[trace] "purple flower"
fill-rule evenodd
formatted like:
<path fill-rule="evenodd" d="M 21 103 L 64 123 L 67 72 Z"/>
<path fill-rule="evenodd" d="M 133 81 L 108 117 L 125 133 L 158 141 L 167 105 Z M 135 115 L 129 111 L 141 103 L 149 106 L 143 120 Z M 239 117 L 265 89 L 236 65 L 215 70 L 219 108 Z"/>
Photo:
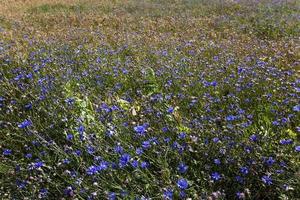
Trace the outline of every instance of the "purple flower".
<path fill-rule="evenodd" d="M 21 189 L 24 189 L 27 185 L 28 184 L 27 181 L 25 181 L 17 179 L 16 182 L 17 187 Z"/>
<path fill-rule="evenodd" d="M 272 166 L 275 162 L 274 158 L 272 157 L 270 157 L 265 161 L 268 166 Z"/>
<path fill-rule="evenodd" d="M 43 189 L 40 189 L 39 193 L 39 197 L 42 198 L 46 198 L 49 192 L 48 191 L 46 188 L 41 188 Z"/>
<path fill-rule="evenodd" d="M 32 104 L 30 103 L 26 104 L 24 107 L 26 108 L 24 109 L 30 110 L 32 108 Z"/>
<path fill-rule="evenodd" d="M 97 166 L 97 170 L 100 171 L 105 170 L 109 167 L 109 163 L 106 161 L 101 161 L 99 165 Z"/>
<path fill-rule="evenodd" d="M 221 179 L 221 175 L 217 172 L 213 172 L 211 175 L 211 178 L 215 181 L 217 181 Z"/>
<path fill-rule="evenodd" d="M 214 159 L 214 163 L 217 165 L 220 165 L 221 163 L 220 159 Z"/>
<path fill-rule="evenodd" d="M 85 131 L 85 127 L 82 125 L 80 125 L 77 129 L 77 131 L 81 134 Z"/>
<path fill-rule="evenodd" d="M 120 145 L 116 145 L 114 148 L 114 152 L 120 154 L 123 152 L 123 147 Z"/>
<path fill-rule="evenodd" d="M 93 165 L 94 166 L 90 166 L 86 171 L 87 174 L 90 175 L 96 175 L 94 174 L 98 173 L 98 168 L 97 167 Z"/>
<path fill-rule="evenodd" d="M 32 154 L 31 153 L 27 153 L 25 156 L 25 158 L 29 159 L 32 158 Z"/>
<path fill-rule="evenodd" d="M 70 162 L 70 160 L 66 158 L 67 159 L 63 159 L 63 163 L 65 164 L 69 164 Z"/>
<path fill-rule="evenodd" d="M 126 166 L 129 162 L 131 158 L 131 156 L 130 155 L 125 153 L 125 154 L 122 155 L 119 160 L 119 165 L 122 167 Z"/>
<path fill-rule="evenodd" d="M 242 167 L 241 166 L 240 171 L 243 175 L 245 175 L 249 173 L 248 167 Z"/>
<path fill-rule="evenodd" d="M 146 141 L 142 142 L 142 147 L 145 149 L 147 149 L 151 147 L 151 145 L 150 141 Z"/>
<path fill-rule="evenodd" d="M 220 139 L 216 137 L 212 139 L 214 143 L 216 143 L 220 141 Z"/>
<path fill-rule="evenodd" d="M 23 129 L 32 125 L 32 122 L 31 121 L 26 119 L 27 120 L 25 120 L 18 125 L 19 128 Z"/>
<path fill-rule="evenodd" d="M 238 199 L 245 199 L 245 193 L 241 192 L 237 192 L 236 195 Z"/>
<path fill-rule="evenodd" d="M 67 140 L 70 141 L 73 139 L 73 134 L 69 133 L 68 133 L 66 137 Z"/>
<path fill-rule="evenodd" d="M 262 177 L 262 179 L 263 183 L 267 185 L 271 185 L 272 184 L 272 180 L 270 176 L 268 175 L 269 176 L 266 175 Z"/>
<path fill-rule="evenodd" d="M 108 200 L 115 200 L 117 198 L 116 193 L 112 192 L 109 192 L 108 195 Z"/>
<path fill-rule="evenodd" d="M 226 117 L 226 120 L 229 121 L 233 121 L 237 119 L 237 117 L 232 115 L 230 115 Z"/>
<path fill-rule="evenodd" d="M 292 139 L 282 139 L 282 141 L 281 139 L 279 143 L 282 145 L 288 145 L 293 143 Z"/>
<path fill-rule="evenodd" d="M 134 126 L 134 131 L 140 135 L 144 135 L 146 131 L 146 128 L 143 124 L 142 126 L 140 125 L 135 127 Z"/>
<path fill-rule="evenodd" d="M 300 111 L 300 104 L 298 105 L 297 105 L 293 107 L 293 111 L 298 112 Z"/>
<path fill-rule="evenodd" d="M 44 163 L 41 161 L 36 161 L 38 162 L 34 163 L 33 167 L 36 169 L 40 168 L 44 166 Z"/>
<path fill-rule="evenodd" d="M 81 150 L 76 150 L 74 151 L 75 155 L 80 156 L 81 156 L 82 153 Z"/>
<path fill-rule="evenodd" d="M 237 182 L 242 183 L 244 182 L 244 178 L 240 176 L 236 176 L 235 179 Z"/>
<path fill-rule="evenodd" d="M 188 166 L 183 163 L 180 163 L 177 168 L 177 170 L 181 173 L 185 173 L 187 171 L 188 167 Z"/>
<path fill-rule="evenodd" d="M 184 190 L 188 188 L 188 183 L 186 179 L 182 178 L 180 178 L 177 182 L 177 186 L 182 190 Z"/>
<path fill-rule="evenodd" d="M 137 168 L 139 165 L 139 164 L 138 160 L 133 160 L 132 159 L 131 164 L 133 168 Z"/>
<path fill-rule="evenodd" d="M 255 142 L 259 141 L 258 140 L 258 137 L 257 136 L 253 134 L 254 135 L 252 135 L 249 137 L 250 141 Z"/>
<path fill-rule="evenodd" d="M 173 107 L 169 107 L 167 110 L 167 114 L 168 113 L 170 114 L 174 112 L 174 108 Z"/>
<path fill-rule="evenodd" d="M 137 148 L 136 150 L 136 154 L 139 155 L 143 154 L 143 152 L 144 152 L 142 148 Z"/>
<path fill-rule="evenodd" d="M 88 145 L 86 149 L 88 153 L 88 154 L 92 154 L 95 153 L 95 148 L 89 145 Z"/>
<path fill-rule="evenodd" d="M 210 84 L 211 86 L 216 87 L 217 85 L 217 81 L 212 81 Z"/>
<path fill-rule="evenodd" d="M 164 193 L 163 198 L 166 200 L 172 200 L 173 198 L 173 190 L 171 189 L 167 189 Z"/>
<path fill-rule="evenodd" d="M 295 149 L 296 152 L 300 152 L 300 146 L 296 146 Z"/>
<path fill-rule="evenodd" d="M 145 169 L 149 167 L 149 163 L 145 161 L 144 161 L 142 162 L 141 163 L 141 168 Z"/>
<path fill-rule="evenodd" d="M 74 192 L 73 187 L 70 186 L 65 189 L 64 190 L 64 194 L 69 197 L 70 197 L 74 196 Z"/>
<path fill-rule="evenodd" d="M 8 149 L 4 149 L 3 154 L 4 156 L 8 156 L 12 154 L 12 150 Z"/>
<path fill-rule="evenodd" d="M 185 132 L 181 132 L 180 134 L 179 132 L 178 138 L 180 139 L 184 139 L 186 137 L 186 133 Z"/>

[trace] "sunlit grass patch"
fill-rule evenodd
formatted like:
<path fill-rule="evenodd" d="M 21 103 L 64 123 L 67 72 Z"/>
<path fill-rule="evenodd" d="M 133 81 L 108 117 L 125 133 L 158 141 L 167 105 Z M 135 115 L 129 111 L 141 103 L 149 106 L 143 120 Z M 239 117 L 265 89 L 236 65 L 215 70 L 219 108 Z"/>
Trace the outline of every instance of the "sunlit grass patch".
<path fill-rule="evenodd" d="M 47 4 L 39 5 L 39 6 L 28 9 L 28 12 L 35 14 L 44 13 L 48 13 L 65 12 L 82 12 L 86 10 L 86 6 L 85 8 L 84 4 L 74 5 L 68 5 L 60 3 L 56 3 L 58 4 Z"/>

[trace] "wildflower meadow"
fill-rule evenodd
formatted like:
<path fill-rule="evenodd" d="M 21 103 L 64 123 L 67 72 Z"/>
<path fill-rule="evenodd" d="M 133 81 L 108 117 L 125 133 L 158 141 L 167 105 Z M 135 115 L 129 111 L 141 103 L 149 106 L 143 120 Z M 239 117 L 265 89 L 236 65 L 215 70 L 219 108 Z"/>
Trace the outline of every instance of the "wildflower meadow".
<path fill-rule="evenodd" d="M 300 15 L 300 1 L 293 0 L 0 0 L 0 200 L 30 200 L 39 199 L 62 200 L 72 199 L 77 200 L 180 200 L 232 200 L 236 199 L 263 200 L 300 200 Z"/>

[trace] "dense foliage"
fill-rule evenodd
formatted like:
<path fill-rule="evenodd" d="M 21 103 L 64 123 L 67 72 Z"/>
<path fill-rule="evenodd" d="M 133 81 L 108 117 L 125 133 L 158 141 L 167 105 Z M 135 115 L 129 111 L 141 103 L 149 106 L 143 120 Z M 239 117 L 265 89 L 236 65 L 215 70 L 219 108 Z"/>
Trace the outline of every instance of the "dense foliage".
<path fill-rule="evenodd" d="M 138 2 L 130 1 L 126 11 L 138 19 L 144 18 L 144 22 L 128 22 L 145 28 L 145 32 L 123 30 L 115 39 L 109 38 L 111 33 L 122 28 L 112 23 L 104 31 L 88 33 L 85 28 L 58 34 L 56 38 L 51 35 L 41 36 L 26 29 L 20 31 L 17 26 L 6 26 L 2 23 L 0 50 L 0 193 L 1 199 L 207 199 L 300 199 L 300 106 L 299 99 L 300 87 L 298 55 L 294 52 L 297 22 L 286 14 L 297 13 L 297 9 L 284 1 L 261 5 L 256 9 L 251 3 L 235 2 L 219 5 L 202 4 L 192 1 L 176 1 L 175 7 L 165 3 L 160 6 L 170 6 L 169 23 L 164 18 L 164 11 L 154 7 L 160 2 L 150 1 L 157 15 L 145 17 L 133 10 L 141 6 Z M 174 8 L 180 7 L 185 12 L 202 19 L 211 14 L 195 14 L 196 7 L 203 6 L 217 16 L 215 22 L 201 29 L 199 24 L 191 25 L 192 29 L 182 30 L 177 27 L 184 23 L 184 16 L 177 16 Z M 25 25 L 28 18 L 50 12 L 58 13 L 74 12 L 78 9 L 90 10 L 84 7 L 56 4 L 52 7 L 46 4 L 29 10 L 31 14 L 22 20 Z M 164 24 L 151 34 L 154 18 Z M 281 17 L 282 22 L 278 24 L 275 17 L 265 18 L 267 12 L 274 16 Z M 32 26 L 42 26 L 37 19 Z M 77 38 L 67 38 L 72 35 L 82 34 Z M 191 23 L 198 23 L 198 19 L 191 19 Z M 10 32 L 16 33 L 10 38 Z"/>

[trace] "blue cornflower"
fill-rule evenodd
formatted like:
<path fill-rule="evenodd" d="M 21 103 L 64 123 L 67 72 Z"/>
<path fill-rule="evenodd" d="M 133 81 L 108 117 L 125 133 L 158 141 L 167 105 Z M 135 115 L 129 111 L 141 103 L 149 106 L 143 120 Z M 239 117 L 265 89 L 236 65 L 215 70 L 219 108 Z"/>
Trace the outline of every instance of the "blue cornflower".
<path fill-rule="evenodd" d="M 238 199 L 245 199 L 245 193 L 241 192 L 237 192 L 236 195 Z"/>
<path fill-rule="evenodd" d="M 32 158 L 32 154 L 31 153 L 27 153 L 26 155 L 25 153 L 25 158 L 29 159 Z"/>
<path fill-rule="evenodd" d="M 298 105 L 297 105 L 293 107 L 293 111 L 298 112 L 300 111 L 300 104 Z"/>
<path fill-rule="evenodd" d="M 125 153 L 125 154 L 122 155 L 119 160 L 119 165 L 122 167 L 126 166 L 129 162 L 131 158 L 131 156 L 130 155 Z"/>
<path fill-rule="evenodd" d="M 90 145 L 88 145 L 86 149 L 88 153 L 88 154 L 92 154 L 95 153 L 95 148 Z"/>
<path fill-rule="evenodd" d="M 167 110 L 167 114 L 168 113 L 170 114 L 174 112 L 174 108 L 173 107 L 169 107 Z"/>
<path fill-rule="evenodd" d="M 128 196 L 128 192 L 126 190 L 122 190 L 120 193 L 121 197 L 125 197 Z"/>
<path fill-rule="evenodd" d="M 188 166 L 183 163 L 180 163 L 177 168 L 177 170 L 181 173 L 185 173 L 187 171 L 188 167 Z"/>
<path fill-rule="evenodd" d="M 115 200 L 117 198 L 116 193 L 112 192 L 109 192 L 108 195 L 108 200 Z"/>
<path fill-rule="evenodd" d="M 65 164 L 69 164 L 71 161 L 70 160 L 66 158 L 67 159 L 63 159 L 63 163 Z"/>
<path fill-rule="evenodd" d="M 293 143 L 293 140 L 291 139 L 283 139 L 278 142 L 282 145 L 288 145 Z"/>
<path fill-rule="evenodd" d="M 220 165 L 221 163 L 220 159 L 214 159 L 214 163 L 217 165 Z"/>
<path fill-rule="evenodd" d="M 217 172 L 213 172 L 211 175 L 211 178 L 215 181 L 217 181 L 221 179 L 221 175 Z"/>
<path fill-rule="evenodd" d="M 230 115 L 226 117 L 226 120 L 229 121 L 233 121 L 237 119 L 237 117 L 233 115 Z"/>
<path fill-rule="evenodd" d="M 187 189 L 188 187 L 188 183 L 186 179 L 182 178 L 180 178 L 177 182 L 178 189 L 179 188 L 183 190 Z"/>
<path fill-rule="evenodd" d="M 134 131 L 140 135 L 144 135 L 146 131 L 146 127 L 144 125 L 141 125 L 134 127 Z"/>
<path fill-rule="evenodd" d="M 77 129 L 77 131 L 81 134 L 85 131 L 85 127 L 82 125 L 80 125 Z"/>
<path fill-rule="evenodd" d="M 162 130 L 164 133 L 168 131 L 170 129 L 167 127 L 163 127 Z"/>
<path fill-rule="evenodd" d="M 240 172 L 244 175 L 248 174 L 249 172 L 249 171 L 248 167 L 241 167 L 240 170 Z"/>
<path fill-rule="evenodd" d="M 18 125 L 19 128 L 23 129 L 32 125 L 32 122 L 31 121 L 26 119 L 27 120 L 25 120 Z"/>
<path fill-rule="evenodd" d="M 268 175 L 266 175 L 262 177 L 262 179 L 263 183 L 267 185 L 271 185 L 273 182 L 272 183 L 272 178 Z"/>
<path fill-rule="evenodd" d="M 151 145 L 150 141 L 146 141 L 142 142 L 142 147 L 145 149 L 147 149 L 151 147 Z"/>
<path fill-rule="evenodd" d="M 71 97 L 69 99 L 68 97 L 65 101 L 68 105 L 72 105 L 75 101 L 75 99 Z"/>
<path fill-rule="evenodd" d="M 68 133 L 66 137 L 67 140 L 69 141 L 73 140 L 74 136 L 72 135 L 74 134 Z"/>
<path fill-rule="evenodd" d="M 296 152 L 300 152 L 300 146 L 296 146 L 295 149 Z"/>
<path fill-rule="evenodd" d="M 30 103 L 26 104 L 24 107 L 26 108 L 24 109 L 30 110 L 32 108 L 32 104 Z"/>
<path fill-rule="evenodd" d="M 270 157 L 265 161 L 268 166 L 272 166 L 275 162 L 274 158 L 272 157 Z"/>
<path fill-rule="evenodd" d="M 8 149 L 4 149 L 3 154 L 4 156 L 8 156 L 12 154 L 12 150 Z"/>
<path fill-rule="evenodd" d="M 136 150 L 136 154 L 139 155 L 143 154 L 143 152 L 144 152 L 142 148 L 137 148 Z"/>
<path fill-rule="evenodd" d="M 28 184 L 27 181 L 25 181 L 17 179 L 16 182 L 17 187 L 21 189 L 24 189 L 27 185 Z"/>
<path fill-rule="evenodd" d="M 43 198 L 47 197 L 48 193 L 49 193 L 47 189 L 45 188 L 41 188 L 43 189 L 40 189 L 39 193 L 39 197 L 42 198 Z"/>
<path fill-rule="evenodd" d="M 179 139 L 183 139 L 186 138 L 186 133 L 184 132 L 180 132 L 182 133 L 179 133 L 178 137 Z"/>
<path fill-rule="evenodd" d="M 244 182 L 244 178 L 240 176 L 236 176 L 235 179 L 237 182 L 242 183 Z"/>
<path fill-rule="evenodd" d="M 141 168 L 145 169 L 149 167 L 149 163 L 145 161 L 144 161 L 142 162 L 141 163 Z"/>
<path fill-rule="evenodd" d="M 168 189 L 164 192 L 163 197 L 164 199 L 167 200 L 172 200 L 173 198 L 173 194 L 174 194 L 172 189 Z"/>
<path fill-rule="evenodd" d="M 44 163 L 42 161 L 38 161 L 34 163 L 33 167 L 36 169 L 40 168 L 44 166 Z"/>
<path fill-rule="evenodd" d="M 255 142 L 259 141 L 258 140 L 258 139 L 257 135 L 253 135 L 255 134 L 252 135 L 249 137 L 250 141 Z"/>
<path fill-rule="evenodd" d="M 131 164 L 133 168 L 137 168 L 139 166 L 139 162 L 136 160 L 132 160 Z"/>
<path fill-rule="evenodd" d="M 168 143 L 172 140 L 168 137 L 166 138 L 164 138 L 164 142 L 167 143 Z"/>
<path fill-rule="evenodd" d="M 101 161 L 99 165 L 97 166 L 97 170 L 100 171 L 105 170 L 109 167 L 109 163 L 105 161 Z"/>
<path fill-rule="evenodd" d="M 272 122 L 273 125 L 278 126 L 281 124 L 276 120 Z"/>
<path fill-rule="evenodd" d="M 216 87 L 217 85 L 217 81 L 212 81 L 210 84 L 211 86 Z"/>
<path fill-rule="evenodd" d="M 76 150 L 74 151 L 75 155 L 80 156 L 81 156 L 82 153 L 81 150 Z"/>
<path fill-rule="evenodd" d="M 73 187 L 70 186 L 65 189 L 64 190 L 64 194 L 69 197 L 70 197 L 74 196 L 74 192 Z"/>
<path fill-rule="evenodd" d="M 114 148 L 114 152 L 119 154 L 123 153 L 123 147 L 120 145 L 116 145 Z"/>
<path fill-rule="evenodd" d="M 220 141 L 220 139 L 216 137 L 212 139 L 214 143 L 216 143 Z"/>
<path fill-rule="evenodd" d="M 87 174 L 90 175 L 96 175 L 94 174 L 98 173 L 98 168 L 95 166 L 93 165 L 89 167 L 86 171 Z"/>

